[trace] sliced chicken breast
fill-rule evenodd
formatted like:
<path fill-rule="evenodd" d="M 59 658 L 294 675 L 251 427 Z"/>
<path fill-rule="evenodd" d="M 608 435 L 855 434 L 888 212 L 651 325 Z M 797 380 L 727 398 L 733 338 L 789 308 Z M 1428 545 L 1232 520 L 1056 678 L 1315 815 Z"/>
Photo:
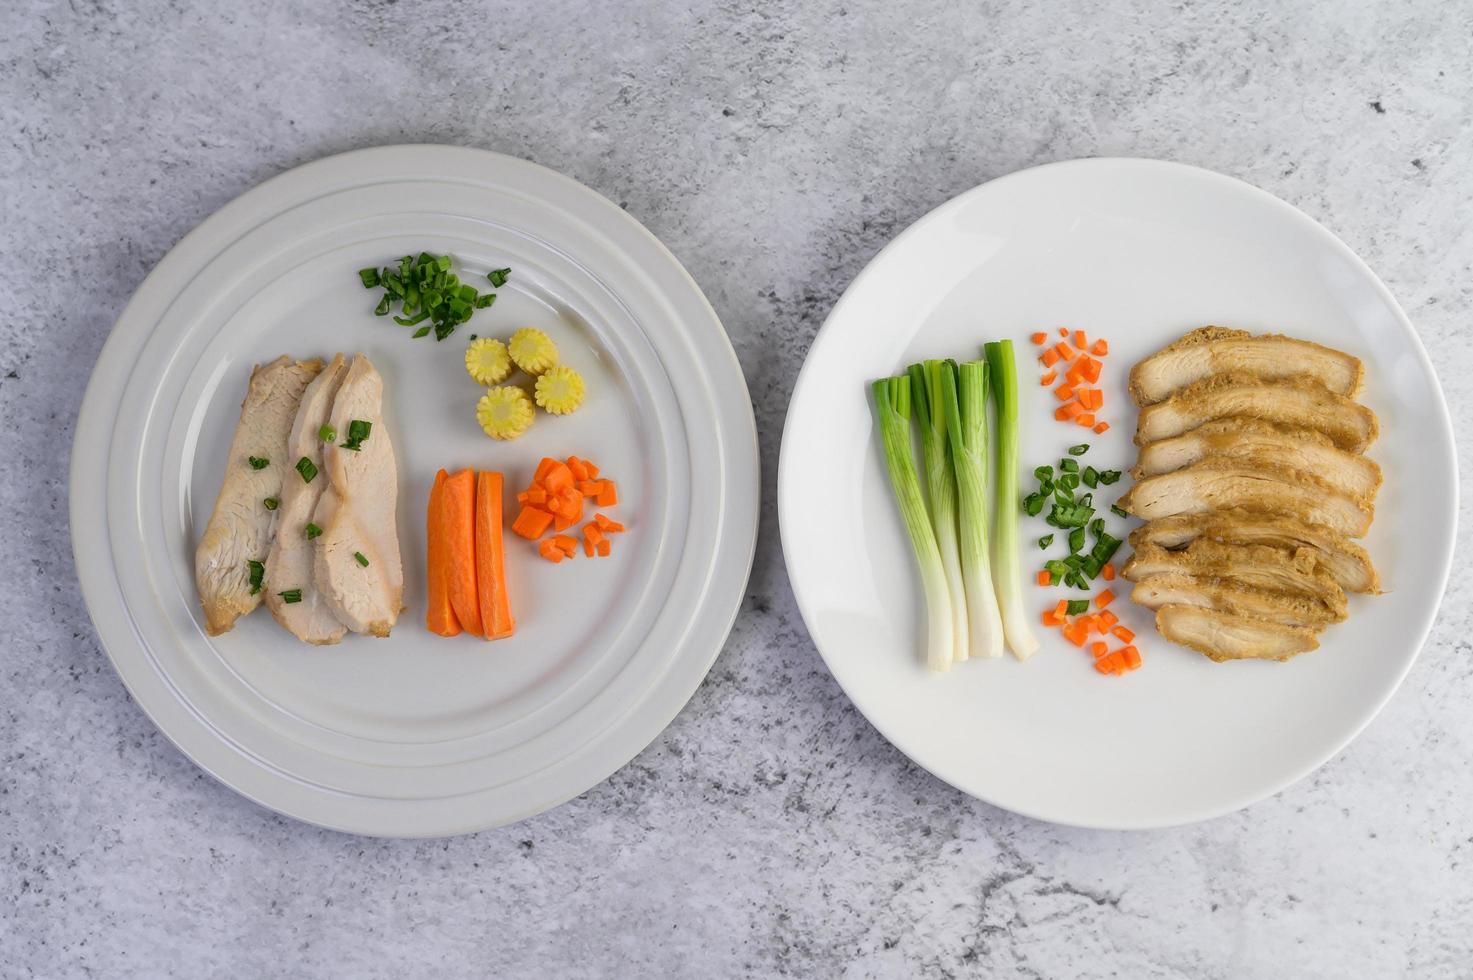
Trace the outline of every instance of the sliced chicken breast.
<path fill-rule="evenodd" d="M 1299 653 L 1316 649 L 1318 642 L 1312 630 L 1233 615 L 1216 610 L 1186 605 L 1167 604 L 1156 612 L 1156 629 L 1168 641 L 1196 650 L 1216 662 L 1246 659 L 1287 660 Z"/>
<path fill-rule="evenodd" d="M 1290 594 L 1247 588 L 1228 580 L 1174 573 L 1147 575 L 1136 583 L 1131 594 L 1132 601 L 1149 609 L 1157 609 L 1168 604 L 1192 606 L 1319 631 L 1337 620 L 1334 614 L 1320 601 Z"/>
<path fill-rule="evenodd" d="M 284 474 L 290 472 L 292 462 L 287 457 L 287 440 L 303 391 L 321 370 L 320 360 L 296 362 L 285 356 L 253 370 L 229 453 L 223 480 L 211 517 L 198 544 L 195 559 L 196 584 L 210 636 L 230 631 L 238 618 L 254 610 L 261 603 L 263 588 L 251 588 L 249 563 L 267 561 L 275 515 L 264 502 L 280 496 Z"/>
<path fill-rule="evenodd" d="M 1344 591 L 1322 570 L 1317 567 L 1312 553 L 1304 552 L 1289 557 L 1278 549 L 1265 546 L 1223 544 L 1199 539 L 1183 551 L 1169 551 L 1149 545 L 1137 550 L 1127 562 L 1121 574 L 1129 581 L 1139 583 L 1151 576 L 1173 574 L 1225 580 L 1242 588 L 1284 593 L 1318 601 L 1325 606 L 1334 621 L 1342 621 L 1347 614 L 1348 602 Z"/>
<path fill-rule="evenodd" d="M 1181 548 L 1200 538 L 1232 544 L 1273 546 L 1288 555 L 1305 548 L 1312 550 L 1318 565 L 1347 592 L 1375 594 L 1379 591 L 1379 577 L 1366 550 L 1344 536 L 1320 524 L 1310 524 L 1288 517 L 1236 509 L 1198 514 L 1184 514 L 1151 521 L 1131 531 L 1130 544 L 1136 550 L 1150 544 L 1169 549 Z"/>
<path fill-rule="evenodd" d="M 1254 336 L 1246 331 L 1210 326 L 1189 332 L 1170 346 L 1138 363 L 1130 374 L 1129 389 L 1138 406 L 1162 401 L 1181 388 L 1214 375 L 1231 373 L 1264 381 L 1277 381 L 1297 374 L 1311 377 L 1333 393 L 1354 399 L 1361 387 L 1364 371 L 1361 361 L 1346 353 L 1306 341 L 1278 335 Z"/>
<path fill-rule="evenodd" d="M 1133 474 L 1137 479 L 1181 469 L 1206 459 L 1218 462 L 1229 460 L 1251 466 L 1267 463 L 1283 467 L 1314 478 L 1342 490 L 1351 496 L 1371 501 L 1382 483 L 1381 468 L 1367 456 L 1349 453 L 1335 447 L 1325 434 L 1310 429 L 1279 426 L 1258 419 L 1244 418 L 1226 418 L 1208 422 L 1182 435 L 1148 443 L 1141 447 Z"/>
<path fill-rule="evenodd" d="M 1127 512 L 1148 521 L 1184 514 L 1197 514 L 1231 508 L 1279 515 L 1324 525 L 1341 534 L 1359 538 L 1368 531 L 1373 515 L 1371 506 L 1314 479 L 1264 461 L 1252 466 L 1243 464 L 1201 462 L 1176 471 L 1148 477 L 1135 484 L 1117 504 Z"/>
<path fill-rule="evenodd" d="M 325 485 L 313 521 L 324 530 L 318 539 L 314 565 L 316 584 L 334 615 L 352 631 L 387 637 L 403 607 L 403 574 L 397 528 L 398 473 L 393 445 L 383 418 L 383 380 L 367 358 L 360 354 L 355 356 L 340 386 L 328 421 L 336 431 L 336 441 L 323 447 Z M 369 424 L 368 436 L 355 447 L 352 437 L 355 421 Z"/>
<path fill-rule="evenodd" d="M 347 630 L 323 598 L 316 585 L 314 567 L 316 543 L 306 532 L 327 481 L 319 476 L 310 481 L 303 480 L 295 467 L 304 458 L 320 471 L 323 466 L 321 428 L 327 421 L 348 366 L 342 354 L 338 354 L 305 389 L 287 441 L 286 459 L 292 467 L 283 480 L 276 530 L 265 572 L 265 601 L 276 621 L 304 642 L 317 645 L 338 643 Z M 283 593 L 300 593 L 300 601 L 286 602 Z"/>
<path fill-rule="evenodd" d="M 1325 433 L 1338 448 L 1355 453 L 1363 452 L 1378 435 L 1378 422 L 1373 412 L 1345 396 L 1334 393 L 1312 378 L 1298 376 L 1268 383 L 1245 374 L 1217 374 L 1181 388 L 1165 400 L 1141 409 L 1135 440 L 1138 446 L 1180 435 L 1213 420 L 1239 417 L 1265 420 L 1276 424 L 1301 427 Z"/>

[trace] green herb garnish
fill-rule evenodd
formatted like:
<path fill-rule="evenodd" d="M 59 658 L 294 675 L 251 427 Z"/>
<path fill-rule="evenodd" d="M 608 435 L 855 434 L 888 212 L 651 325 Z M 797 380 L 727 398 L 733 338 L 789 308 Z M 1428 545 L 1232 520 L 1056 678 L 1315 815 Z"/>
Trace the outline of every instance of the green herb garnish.
<path fill-rule="evenodd" d="M 336 437 L 336 430 L 329 424 L 324 424 L 319 428 L 318 435 L 319 440 L 325 442 L 333 442 Z"/>
<path fill-rule="evenodd" d="M 1089 450 L 1089 444 L 1078 444 L 1070 447 L 1067 451 L 1070 456 L 1074 456 L 1076 457 L 1084 455 Z"/>
<path fill-rule="evenodd" d="M 1107 470 L 1099 473 L 1099 481 L 1101 485 L 1109 486 L 1117 482 L 1121 476 L 1121 471 L 1117 470 Z"/>
<path fill-rule="evenodd" d="M 249 466 L 254 470 L 259 470 L 263 469 L 269 465 L 269 458 L 249 456 L 248 461 Z"/>
<path fill-rule="evenodd" d="M 284 603 L 289 604 L 297 603 L 302 601 L 302 589 L 292 589 L 283 591 L 277 594 L 282 598 Z"/>
<path fill-rule="evenodd" d="M 1039 550 L 1044 550 L 1048 548 L 1053 541 L 1055 536 L 1052 533 L 1039 538 L 1037 543 Z"/>
<path fill-rule="evenodd" d="M 1071 553 L 1076 553 L 1082 550 L 1085 543 L 1086 533 L 1085 528 L 1079 527 L 1070 532 L 1068 541 Z"/>
<path fill-rule="evenodd" d="M 1112 504 L 1110 509 L 1115 515 L 1122 517 L 1126 517 L 1128 516 L 1127 512 L 1122 509 L 1116 504 Z"/>
<path fill-rule="evenodd" d="M 368 567 L 370 560 L 360 552 L 354 552 L 353 557 L 362 567 Z"/>
<path fill-rule="evenodd" d="M 305 535 L 308 540 L 314 539 L 318 537 L 323 533 L 321 528 L 313 523 L 308 523 L 305 527 Z"/>
<path fill-rule="evenodd" d="M 341 448 L 347 450 L 360 451 L 364 441 L 368 439 L 371 432 L 371 423 L 364 420 L 355 419 L 350 421 L 346 439 Z"/>
<path fill-rule="evenodd" d="M 304 456 L 297 463 L 295 468 L 305 482 L 310 483 L 319 472 L 317 467 L 309 458 Z"/>
<path fill-rule="evenodd" d="M 275 511 L 279 505 L 279 499 L 272 497 L 264 498 L 263 504 L 268 511 Z"/>
<path fill-rule="evenodd" d="M 1067 604 L 1066 611 L 1067 615 L 1079 615 L 1088 611 L 1089 605 L 1089 600 L 1085 599 L 1080 599 L 1076 600 L 1069 600 Z"/>
<path fill-rule="evenodd" d="M 1070 458 L 1064 458 L 1060 460 L 1059 468 L 1062 473 L 1079 473 L 1079 467 L 1077 460 Z"/>
<path fill-rule="evenodd" d="M 1085 485 L 1092 489 L 1096 488 L 1099 483 L 1099 473 L 1091 466 L 1086 466 L 1082 473 L 1082 480 Z"/>
<path fill-rule="evenodd" d="M 366 268 L 358 271 L 358 274 L 365 288 L 373 288 L 380 285 L 380 274 L 377 268 Z"/>
<path fill-rule="evenodd" d="M 511 268 L 502 268 L 489 271 L 487 277 L 492 285 L 499 288 L 505 284 L 511 271 Z"/>
<path fill-rule="evenodd" d="M 250 594 L 255 595 L 260 592 L 264 576 L 264 563 L 253 560 L 247 560 L 249 576 Z"/>
<path fill-rule="evenodd" d="M 399 325 L 412 327 L 429 322 L 413 332 L 412 337 L 421 337 L 433 332 L 438 340 L 443 340 L 469 319 L 475 310 L 489 307 L 495 300 L 495 293 L 482 294 L 450 271 L 452 262 L 449 256 L 422 252 L 417 257 L 403 256 L 396 267 L 386 267 L 381 270 L 365 269 L 358 271 L 365 288 L 383 287 L 384 293 L 374 310 L 375 315 L 387 316 L 396 302 L 402 308 L 394 320 Z M 487 276 L 497 288 L 506 282 L 511 269 L 499 269 Z"/>

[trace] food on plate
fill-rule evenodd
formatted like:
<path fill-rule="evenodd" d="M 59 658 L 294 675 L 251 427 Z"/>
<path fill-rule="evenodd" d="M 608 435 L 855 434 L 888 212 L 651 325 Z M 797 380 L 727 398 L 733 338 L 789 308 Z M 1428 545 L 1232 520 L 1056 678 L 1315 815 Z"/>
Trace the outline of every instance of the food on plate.
<path fill-rule="evenodd" d="M 502 341 L 491 338 L 476 338 L 468 345 L 465 357 L 465 362 L 468 373 L 479 385 L 490 386 L 499 384 L 511 374 L 512 364 L 506 346 Z"/>
<path fill-rule="evenodd" d="M 1103 674 L 1120 675 L 1139 668 L 1143 662 L 1138 650 L 1133 644 L 1135 634 L 1120 624 L 1117 616 L 1107 608 L 1114 596 L 1110 590 L 1105 590 L 1096 597 L 1094 611 L 1090 611 L 1091 603 L 1088 599 L 1059 600 L 1056 606 L 1042 614 L 1042 625 L 1050 628 L 1059 627 L 1065 639 L 1074 645 L 1091 653 L 1096 670 Z M 1127 645 L 1111 651 L 1106 640 L 1090 640 L 1094 635 L 1115 637 Z"/>
<path fill-rule="evenodd" d="M 443 531 L 448 560 L 448 590 L 451 609 L 463 630 L 475 636 L 485 637 L 480 608 L 480 594 L 477 580 L 476 541 L 476 483 L 474 470 L 465 469 L 451 475 L 444 482 L 443 515 Z"/>
<path fill-rule="evenodd" d="M 1265 381 L 1278 381 L 1296 377 L 1309 377 L 1334 394 L 1354 398 L 1362 385 L 1363 367 L 1359 359 L 1337 350 L 1282 335 L 1255 335 L 1243 330 L 1211 326 L 1195 329 L 1161 351 L 1139 362 L 1130 373 L 1129 390 L 1138 405 L 1149 405 L 1167 398 L 1177 391 L 1209 377 L 1228 374 Z"/>
<path fill-rule="evenodd" d="M 1246 659 L 1287 660 L 1299 653 L 1317 649 L 1318 643 L 1315 630 L 1262 619 L 1245 617 L 1196 606 L 1168 604 L 1156 611 L 1157 630 L 1167 640 L 1195 650 L 1217 662 Z"/>
<path fill-rule="evenodd" d="M 321 369 L 320 360 L 296 361 L 287 356 L 254 368 L 229 451 L 221 487 L 211 516 L 195 552 L 195 577 L 209 635 L 219 635 L 232 629 L 237 618 L 254 610 L 262 600 L 265 565 L 277 516 L 266 502 L 280 500 L 284 477 L 292 474 L 287 443 L 302 394 Z"/>
<path fill-rule="evenodd" d="M 1147 522 L 1129 535 L 1135 553 L 1121 571 L 1134 585 L 1132 600 L 1155 611 L 1158 632 L 1215 660 L 1284 659 L 1317 647 L 1317 632 L 1348 617 L 1348 592 L 1379 592 L 1378 576 L 1365 549 L 1351 540 L 1369 532 L 1382 476 L 1379 465 L 1362 454 L 1379 433 L 1376 415 L 1353 399 L 1363 383 L 1363 367 L 1356 357 L 1316 344 L 1276 335 L 1260 336 L 1222 328 L 1202 328 L 1143 361 L 1131 373 L 1131 393 L 1142 407 L 1136 435 L 1140 455 L 1133 473 L 1138 481 L 1117 505 Z"/>
<path fill-rule="evenodd" d="M 1018 659 L 1026 659 L 1036 652 L 1039 644 L 1030 627 L 1023 599 L 1018 517 L 1019 499 L 1018 479 L 1019 433 L 1017 375 L 1011 339 L 984 344 L 995 413 L 996 478 L 997 498 L 994 510 L 994 550 L 993 573 L 1007 645 Z"/>
<path fill-rule="evenodd" d="M 1146 478 L 1135 484 L 1119 502 L 1120 507 L 1143 520 L 1237 508 L 1287 515 L 1311 524 L 1322 524 L 1339 533 L 1358 538 L 1368 531 L 1373 516 L 1372 505 L 1362 498 L 1349 496 L 1327 483 L 1276 464 L 1208 460 L 1171 472 Z"/>
<path fill-rule="evenodd" d="M 368 359 L 360 353 L 353 358 L 339 388 L 327 423 L 336 435 L 336 441 L 323 444 L 321 477 L 307 459 L 298 460 L 298 472 L 303 480 L 326 479 L 311 523 L 321 528 L 314 563 L 314 582 L 332 612 L 351 631 L 387 637 L 403 608 L 403 574 L 397 528 L 398 471 L 394 449 L 383 415 L 383 379 Z"/>
<path fill-rule="evenodd" d="M 423 252 L 416 256 L 403 256 L 396 266 L 360 269 L 358 275 L 364 287 L 370 289 L 383 287 L 384 293 L 374 311 L 378 317 L 388 315 L 395 304 L 401 305 L 401 313 L 393 318 L 401 326 L 419 326 L 411 337 L 419 338 L 433 331 L 438 341 L 443 341 L 461 324 L 467 322 L 476 310 L 490 307 L 496 299 L 496 293 L 481 293 L 473 286 L 463 282 L 451 271 L 452 261 L 449 256 Z M 506 281 L 509 270 L 501 269 L 492 271 L 488 278 L 498 287 Z"/>
<path fill-rule="evenodd" d="M 1058 468 L 1046 465 L 1034 468 L 1037 489 L 1024 498 L 1023 507 L 1030 516 L 1041 514 L 1045 503 L 1050 504 L 1045 523 L 1066 533 L 1062 537 L 1068 548 L 1063 559 L 1046 559 L 1037 577 L 1038 584 L 1045 586 L 1066 586 L 1086 590 L 1095 578 L 1104 575 L 1108 579 L 1114 575 L 1109 562 L 1122 542 L 1106 531 L 1104 518 L 1095 516 L 1094 491 L 1099 487 L 1113 485 L 1122 476 L 1119 470 L 1098 471 L 1092 465 L 1080 466 L 1080 459 L 1089 451 L 1089 445 L 1082 443 L 1069 448 L 1067 456 L 1059 459 Z M 1049 534 L 1037 540 L 1040 551 L 1049 548 L 1057 535 Z M 1085 546 L 1090 535 L 1095 542 L 1086 553 Z M 1089 488 L 1089 492 L 1078 494 L 1081 485 Z"/>
<path fill-rule="evenodd" d="M 450 602 L 451 552 L 448 541 L 449 533 L 445 502 L 448 473 L 441 468 L 436 474 L 430 493 L 427 510 L 427 540 L 426 585 L 427 604 L 426 625 L 430 632 L 447 637 L 459 635 L 462 629 Z"/>
<path fill-rule="evenodd" d="M 535 403 L 550 414 L 559 415 L 571 413 L 581 405 L 585 394 L 584 381 L 577 371 L 565 365 L 553 365 L 542 372 L 535 380 Z"/>
<path fill-rule="evenodd" d="M 535 542 L 550 529 L 555 532 L 554 537 L 540 543 L 538 550 L 542 557 L 554 563 L 576 556 L 577 538 L 561 533 L 571 529 L 584 518 L 585 499 L 590 499 L 596 507 L 609 507 L 618 504 L 617 485 L 611 480 L 601 476 L 601 469 L 593 462 L 570 455 L 565 462 L 549 457 L 541 460 L 528 487 L 516 496 L 521 509 L 512 524 L 512 533 Z M 608 557 L 613 549 L 608 535 L 625 532 L 624 526 L 599 512 L 581 529 L 585 554 L 589 557 Z"/>
<path fill-rule="evenodd" d="M 500 440 L 510 440 L 520 437 L 533 424 L 535 414 L 532 400 L 522 388 L 509 385 L 489 389 L 480 399 L 476 407 L 476 418 L 482 429 L 488 436 Z"/>
<path fill-rule="evenodd" d="M 556 345 L 546 333 L 535 328 L 525 327 L 516 331 L 512 336 L 508 345 L 509 354 L 513 362 L 522 370 L 530 375 L 537 375 L 558 363 L 559 352 Z"/>
<path fill-rule="evenodd" d="M 984 658 L 1001 658 L 1004 644 L 1003 628 L 991 572 L 988 493 L 990 448 L 988 437 L 989 366 L 985 360 L 956 364 L 952 362 L 927 362 L 928 390 L 938 395 L 945 417 L 946 433 L 957 489 L 958 517 L 957 531 L 965 596 L 969 655 Z"/>
<path fill-rule="evenodd" d="M 1358 498 L 1373 498 L 1381 486 L 1382 476 L 1379 466 L 1368 457 L 1336 448 L 1327 435 L 1311 429 L 1280 426 L 1257 419 L 1235 417 L 1211 421 L 1181 435 L 1148 443 L 1141 447 L 1133 475 L 1138 479 L 1178 470 L 1205 460 L 1217 461 L 1230 460 L 1250 466 L 1269 465 L 1286 468 L 1314 478 Z"/>
<path fill-rule="evenodd" d="M 476 576 L 482 625 L 487 639 L 501 639 L 511 636 L 515 629 L 505 571 L 503 529 L 503 476 L 496 472 L 482 472 L 477 475 L 475 509 L 475 554 Z"/>
<path fill-rule="evenodd" d="M 305 482 L 294 468 L 283 482 L 272 545 L 266 562 L 264 594 L 266 603 L 276 621 L 302 641 L 316 645 L 339 643 L 346 629 L 320 595 L 313 577 L 318 525 L 312 524 L 316 507 L 327 481 L 320 479 Z M 299 462 L 305 458 L 318 470 L 322 465 L 322 444 L 337 435 L 329 427 L 330 412 L 348 367 L 343 354 L 338 354 L 305 388 L 289 434 L 283 459 Z M 293 602 L 286 601 L 287 594 L 293 594 Z"/>
<path fill-rule="evenodd" d="M 912 412 L 920 432 L 923 485 L 949 596 L 948 607 L 952 616 L 953 662 L 962 662 L 969 658 L 970 641 L 967 602 L 962 574 L 960 549 L 957 537 L 957 482 L 947 428 L 941 375 L 951 368 L 938 360 L 913 364 L 909 369 Z M 985 655 L 992 656 L 990 648 Z"/>
<path fill-rule="evenodd" d="M 1368 554 L 1363 547 L 1324 525 L 1308 523 L 1286 516 L 1235 509 L 1228 509 L 1200 514 L 1182 515 L 1154 520 L 1135 529 L 1130 536 L 1130 543 L 1136 550 L 1148 544 L 1170 549 L 1181 548 L 1200 538 L 1231 544 L 1265 545 L 1276 547 L 1287 555 L 1308 548 L 1318 564 L 1347 592 L 1373 594 L 1379 591 L 1379 578 Z"/>
<path fill-rule="evenodd" d="M 1067 327 L 1060 327 L 1058 332 L 1063 339 L 1054 344 L 1047 332 L 1035 332 L 1030 339 L 1041 348 L 1039 358 L 1045 368 L 1039 382 L 1047 388 L 1059 382 L 1053 393 L 1060 403 L 1054 414 L 1057 420 L 1072 423 L 1102 434 L 1111 426 L 1099 416 L 1104 405 L 1104 389 L 1100 387 L 1104 357 L 1110 352 L 1108 342 L 1100 338 L 1091 343 L 1085 331 L 1077 330 L 1071 332 Z"/>
<path fill-rule="evenodd" d="M 1273 423 L 1316 430 L 1328 436 L 1335 446 L 1352 453 L 1364 452 L 1379 434 L 1375 414 L 1348 397 L 1333 392 L 1311 376 L 1295 375 L 1272 382 L 1244 374 L 1214 374 L 1177 390 L 1163 401 L 1143 407 L 1140 412 L 1135 440 L 1138 445 L 1176 436 L 1214 420 L 1233 417 L 1259 419 Z"/>

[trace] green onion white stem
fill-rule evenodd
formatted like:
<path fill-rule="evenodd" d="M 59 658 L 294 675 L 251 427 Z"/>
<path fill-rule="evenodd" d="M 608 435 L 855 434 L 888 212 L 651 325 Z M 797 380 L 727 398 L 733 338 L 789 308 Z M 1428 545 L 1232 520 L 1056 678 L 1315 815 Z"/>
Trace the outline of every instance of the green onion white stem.
<path fill-rule="evenodd" d="M 1039 645 L 1030 628 L 1024 605 L 1019 549 L 1019 495 L 1018 474 L 1019 432 L 1017 376 L 1011 340 L 1003 340 L 985 345 L 996 415 L 997 472 L 993 570 L 1005 635 L 1009 647 L 1020 660 L 1025 660 L 1037 650 Z"/>
<path fill-rule="evenodd" d="M 973 657 L 1001 658 L 1003 650 L 1003 628 L 993 581 L 988 546 L 988 513 L 987 488 L 989 443 L 987 431 L 988 366 L 985 360 L 960 364 L 948 361 L 937 371 L 943 396 L 949 445 L 958 489 L 958 539 L 965 593 L 970 653 Z"/>
<path fill-rule="evenodd" d="M 909 377 L 876 380 L 872 386 L 877 421 L 884 449 L 886 465 L 893 491 L 912 545 L 921 579 L 927 614 L 927 665 L 935 670 L 944 671 L 950 668 L 955 644 L 950 594 L 933 528 L 928 517 L 912 455 L 910 430 L 911 396 Z"/>
<path fill-rule="evenodd" d="M 951 599 L 955 661 L 960 662 L 969 659 L 969 634 L 966 598 L 958 539 L 957 489 L 948 442 L 945 401 L 941 378 L 944 361 L 930 360 L 909 367 L 913 412 L 921 433 L 922 462 L 932 522 Z"/>

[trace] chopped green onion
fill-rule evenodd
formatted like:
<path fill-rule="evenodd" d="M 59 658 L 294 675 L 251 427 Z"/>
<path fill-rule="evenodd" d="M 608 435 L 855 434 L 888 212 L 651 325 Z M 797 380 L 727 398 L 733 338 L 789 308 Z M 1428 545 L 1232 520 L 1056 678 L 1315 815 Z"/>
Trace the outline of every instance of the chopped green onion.
<path fill-rule="evenodd" d="M 358 274 L 363 284 L 364 288 L 373 288 L 380 285 L 379 269 L 375 268 L 366 268 L 358 270 Z"/>
<path fill-rule="evenodd" d="M 1090 522 L 1089 527 L 1090 532 L 1098 538 L 1104 534 L 1104 518 L 1097 518 Z"/>
<path fill-rule="evenodd" d="M 1091 466 L 1087 466 L 1082 473 L 1082 480 L 1085 485 L 1092 489 L 1097 488 L 1099 480 L 1099 473 Z"/>
<path fill-rule="evenodd" d="M 305 535 L 308 540 L 314 539 L 318 537 L 323 533 L 322 528 L 313 523 L 308 522 L 305 527 Z"/>
<path fill-rule="evenodd" d="M 1045 482 L 1051 480 L 1054 474 L 1053 468 L 1047 465 L 1043 465 L 1036 468 L 1034 471 L 1035 478 L 1041 482 Z"/>
<path fill-rule="evenodd" d="M 1080 483 L 1080 479 L 1078 473 L 1065 473 L 1059 479 L 1056 485 L 1066 490 L 1071 491 L 1077 489 Z"/>
<path fill-rule="evenodd" d="M 263 469 L 269 465 L 269 458 L 249 456 L 248 461 L 249 466 L 254 470 L 259 470 Z"/>
<path fill-rule="evenodd" d="M 1099 482 L 1103 485 L 1107 486 L 1112 485 L 1118 481 L 1122 475 L 1120 470 L 1108 470 L 1102 471 L 1099 475 Z"/>
<path fill-rule="evenodd" d="M 416 339 L 428 335 L 432 328 L 428 326 L 416 330 L 412 335 L 412 339 Z"/>
<path fill-rule="evenodd" d="M 1039 550 L 1045 550 L 1051 545 L 1054 539 L 1055 535 L 1052 533 L 1039 538 L 1037 543 Z"/>
<path fill-rule="evenodd" d="M 474 305 L 476 309 L 482 309 L 490 307 L 496 300 L 497 294 L 493 293 L 488 293 L 477 296 L 474 301 Z"/>
<path fill-rule="evenodd" d="M 347 434 L 347 438 L 341 447 L 346 450 L 357 451 L 361 450 L 362 443 L 369 438 L 371 430 L 371 423 L 365 420 L 355 419 L 350 421 Z"/>
<path fill-rule="evenodd" d="M 1043 505 L 1046 499 L 1046 495 L 1034 493 L 1027 496 L 1024 500 L 1024 506 L 1026 513 L 1030 516 L 1037 516 L 1041 513 Z"/>
<path fill-rule="evenodd" d="M 1079 469 L 1079 465 L 1077 461 L 1071 458 L 1065 458 L 1060 460 L 1060 470 L 1065 473 L 1078 473 Z"/>
<path fill-rule="evenodd" d="M 389 315 L 396 301 L 402 307 L 394 319 L 399 325 L 413 327 L 428 321 L 429 325 L 413 332 L 412 337 L 423 337 L 433 332 L 439 340 L 445 339 L 462 323 L 468 321 L 475 310 L 489 307 L 494 301 L 495 293 L 482 294 L 473 286 L 463 282 L 451 270 L 451 256 L 422 252 L 417 256 L 404 256 L 399 259 L 397 273 L 393 268 L 360 270 L 359 274 L 366 287 L 382 286 L 385 291 L 374 311 L 377 316 Z M 511 270 L 503 268 L 490 276 L 494 283 L 504 283 Z"/>
<path fill-rule="evenodd" d="M 283 591 L 278 594 L 286 604 L 298 603 L 302 601 L 302 589 L 292 589 Z"/>
<path fill-rule="evenodd" d="M 382 316 L 387 315 L 390 309 L 391 299 L 390 295 L 386 293 L 374 309 L 375 316 Z"/>
<path fill-rule="evenodd" d="M 363 567 L 368 567 L 370 561 L 360 552 L 354 552 L 353 555 L 354 559 Z"/>
<path fill-rule="evenodd" d="M 1071 553 L 1077 553 L 1082 549 L 1085 543 L 1086 533 L 1085 528 L 1079 527 L 1070 532 L 1068 541 Z"/>
<path fill-rule="evenodd" d="M 275 511 L 279 505 L 279 499 L 272 497 L 264 498 L 263 504 L 268 511 Z"/>
<path fill-rule="evenodd" d="M 511 271 L 511 268 L 502 268 L 490 271 L 487 276 L 492 285 L 499 288 L 505 284 Z"/>
<path fill-rule="evenodd" d="M 1127 512 L 1122 509 L 1116 504 L 1112 504 L 1110 509 L 1115 515 L 1122 517 L 1126 517 L 1128 516 Z"/>
<path fill-rule="evenodd" d="M 1084 455 L 1089 450 L 1089 444 L 1078 444 L 1070 447 L 1067 451 L 1070 455 L 1075 457 Z"/>
<path fill-rule="evenodd" d="M 310 483 L 318 473 L 318 468 L 309 458 L 304 456 L 297 463 L 295 468 L 305 482 Z"/>
<path fill-rule="evenodd" d="M 1089 605 L 1089 600 L 1085 599 L 1080 599 L 1076 600 L 1069 600 L 1067 604 L 1066 611 L 1067 615 L 1079 615 L 1088 611 Z"/>
<path fill-rule="evenodd" d="M 1051 560 L 1046 562 L 1044 567 L 1050 573 L 1053 583 L 1062 582 L 1066 576 L 1070 574 L 1072 570 L 1065 562 L 1057 560 Z"/>
<path fill-rule="evenodd" d="M 249 578 L 250 594 L 255 595 L 260 592 L 264 576 L 264 565 L 261 561 L 247 560 Z"/>
<path fill-rule="evenodd" d="M 336 437 L 336 430 L 329 424 L 324 424 L 319 428 L 318 435 L 319 440 L 325 442 L 333 442 Z"/>

